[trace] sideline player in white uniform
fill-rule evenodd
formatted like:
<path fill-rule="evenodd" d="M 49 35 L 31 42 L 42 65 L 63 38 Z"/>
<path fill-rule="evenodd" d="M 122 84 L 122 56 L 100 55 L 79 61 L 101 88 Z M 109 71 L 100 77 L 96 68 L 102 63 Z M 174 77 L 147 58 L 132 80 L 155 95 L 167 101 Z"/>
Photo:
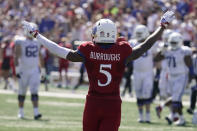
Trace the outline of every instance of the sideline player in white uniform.
<path fill-rule="evenodd" d="M 154 67 L 153 60 L 153 56 L 156 50 L 155 46 L 154 45 L 151 49 L 146 52 L 140 57 L 133 62 L 133 86 L 135 90 L 137 99 L 138 110 L 139 112 L 139 117 L 138 121 L 141 122 L 145 122 L 150 123 L 150 104 L 152 103 L 152 99 L 153 81 L 153 75 L 154 77 L 153 70 L 153 65 Z M 134 38 L 137 40 L 130 40 L 129 43 L 133 44 L 135 44 L 130 46 L 135 46 L 142 42 L 149 36 L 149 32 L 147 27 L 143 25 L 139 25 L 135 28 L 134 33 Z M 144 120 L 143 111 L 144 105 L 146 109 L 146 117 Z"/>
<path fill-rule="evenodd" d="M 168 93 L 167 91 L 168 87 L 167 89 L 168 85 L 168 76 L 169 72 L 167 59 L 163 59 L 165 60 L 162 60 L 161 65 L 161 71 L 160 75 L 159 84 L 160 95 L 161 99 L 165 99 L 169 96 L 167 95 Z M 164 53 L 166 51 L 169 45 L 168 42 L 169 35 L 172 33 L 172 30 L 168 29 L 169 30 L 165 30 L 162 36 L 163 43 L 162 41 L 161 45 L 162 44 L 161 46 L 163 47 L 161 47 Z"/>
<path fill-rule="evenodd" d="M 40 84 L 40 77 L 39 62 L 40 58 L 39 56 L 40 44 L 29 34 L 31 33 L 25 32 L 26 38 L 25 37 L 16 39 L 15 42 L 15 58 L 16 72 L 18 79 L 19 83 L 18 100 L 18 104 L 19 108 L 18 117 L 20 118 L 24 118 L 24 110 L 23 112 L 25 98 L 28 86 L 29 86 L 31 94 L 31 100 L 33 105 L 34 111 L 34 119 L 36 120 L 40 118 L 41 118 L 42 115 L 39 113 L 38 106 L 38 99 L 39 101 L 38 95 L 38 91 Z M 34 28 L 37 28 L 37 25 L 31 23 Z"/>
<path fill-rule="evenodd" d="M 182 111 L 182 97 L 186 86 L 188 81 L 188 73 L 189 69 L 192 65 L 191 55 L 192 53 L 191 49 L 189 47 L 183 46 L 183 40 L 181 34 L 174 32 L 170 35 L 170 36 L 168 41 L 170 46 L 168 50 L 162 54 L 160 52 L 157 57 L 160 57 L 160 59 L 164 59 L 165 57 L 168 61 L 169 75 L 169 90 L 171 97 L 171 101 L 169 101 L 169 105 L 170 105 L 172 109 L 172 113 L 170 113 L 170 115 L 166 117 L 166 119 L 168 122 L 168 124 L 172 124 L 173 120 L 174 122 L 175 113 L 178 113 L 179 115 L 178 121 L 175 122 L 175 125 L 183 125 L 186 123 L 185 122 Z"/>
<path fill-rule="evenodd" d="M 163 59 L 160 63 L 161 69 L 160 77 L 159 78 L 159 84 L 160 98 L 161 100 L 165 100 L 169 97 L 168 86 L 168 81 L 169 77 L 168 76 L 169 74 L 168 63 L 167 59 Z M 162 36 L 162 40 L 159 44 L 159 50 L 163 53 L 167 51 L 169 47 L 168 40 L 169 37 L 172 32 L 172 30 L 168 29 L 166 30 L 165 30 Z M 162 110 L 165 106 L 168 106 L 168 101 L 164 101 L 166 102 L 160 104 L 160 105 L 155 108 L 156 110 L 157 115 L 160 119 L 160 115 Z"/>

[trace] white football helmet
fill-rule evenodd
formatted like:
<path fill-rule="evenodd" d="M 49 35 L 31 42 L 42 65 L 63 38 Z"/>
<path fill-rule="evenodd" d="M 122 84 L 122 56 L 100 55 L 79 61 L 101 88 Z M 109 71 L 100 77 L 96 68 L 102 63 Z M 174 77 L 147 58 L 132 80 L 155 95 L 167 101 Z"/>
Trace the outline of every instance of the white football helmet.
<path fill-rule="evenodd" d="M 182 46 L 183 42 L 183 39 L 181 34 L 176 32 L 172 32 L 174 33 L 170 34 L 168 41 L 169 45 L 170 45 L 171 49 L 176 49 Z"/>
<path fill-rule="evenodd" d="M 92 34 L 93 40 L 95 43 L 115 43 L 117 38 L 117 28 L 114 22 L 113 22 L 109 19 L 100 19 L 100 20 L 96 22 L 92 30 Z"/>
<path fill-rule="evenodd" d="M 173 31 L 171 29 L 167 29 L 163 32 L 162 39 L 164 42 L 165 43 L 169 42 L 168 41 L 168 39 L 170 35 Z"/>
<path fill-rule="evenodd" d="M 34 38 L 26 28 L 24 28 L 24 32 L 25 36 L 30 38 Z M 28 23 L 32 25 L 30 26 L 34 29 L 32 30 L 38 30 L 38 26 L 34 23 Z"/>
<path fill-rule="evenodd" d="M 149 33 L 148 28 L 144 25 L 137 25 L 135 29 L 134 28 L 133 38 L 139 40 L 137 41 L 142 41 L 146 39 L 149 35 Z"/>

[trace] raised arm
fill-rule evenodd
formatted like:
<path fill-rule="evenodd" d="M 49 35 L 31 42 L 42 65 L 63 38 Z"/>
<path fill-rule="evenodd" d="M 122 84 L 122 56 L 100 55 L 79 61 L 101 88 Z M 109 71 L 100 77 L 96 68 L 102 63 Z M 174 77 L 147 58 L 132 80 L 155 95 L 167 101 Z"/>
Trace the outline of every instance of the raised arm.
<path fill-rule="evenodd" d="M 40 43 L 46 47 L 49 51 L 58 56 L 62 58 L 67 59 L 73 62 L 82 62 L 84 61 L 83 57 L 78 54 L 77 51 L 76 51 L 66 48 L 60 46 L 54 42 L 53 42 L 40 34 L 38 34 L 37 37 L 36 37 L 39 42 Z"/>
<path fill-rule="evenodd" d="M 78 54 L 77 51 L 76 51 L 66 48 L 60 46 L 54 42 L 48 39 L 42 35 L 40 34 L 39 33 L 36 29 L 34 25 L 35 25 L 35 24 L 25 21 L 23 21 L 22 23 L 23 25 L 23 29 L 24 27 L 25 32 L 27 32 L 32 36 L 37 39 L 39 43 L 46 47 L 49 51 L 58 56 L 62 58 L 67 59 L 74 62 L 82 62 L 84 61 L 83 57 Z"/>
<path fill-rule="evenodd" d="M 162 33 L 163 32 L 165 28 L 161 26 L 162 27 L 160 27 L 152 34 L 142 43 L 134 47 L 133 50 L 132 54 L 128 57 L 127 61 L 131 61 L 136 59 L 138 58 L 144 53 L 151 48 L 156 41 L 161 37 Z"/>
<path fill-rule="evenodd" d="M 174 12 L 170 11 L 167 12 L 162 16 L 161 21 L 161 26 L 157 28 L 157 30 L 150 35 L 144 42 L 133 48 L 133 52 L 132 53 L 127 59 L 127 63 L 138 58 L 149 49 L 153 46 L 153 45 L 161 36 L 164 30 L 173 19 L 174 17 Z"/>

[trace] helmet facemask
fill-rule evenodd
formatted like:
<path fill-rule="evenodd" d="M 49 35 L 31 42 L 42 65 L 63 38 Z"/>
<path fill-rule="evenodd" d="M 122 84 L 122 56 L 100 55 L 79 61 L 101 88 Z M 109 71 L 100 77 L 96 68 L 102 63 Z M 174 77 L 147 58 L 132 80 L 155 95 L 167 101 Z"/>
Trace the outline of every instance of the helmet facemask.
<path fill-rule="evenodd" d="M 172 41 L 170 43 L 171 49 L 175 50 L 176 49 L 180 47 L 178 42 Z"/>
<path fill-rule="evenodd" d="M 25 36 L 31 39 L 35 39 L 34 38 L 30 33 L 28 30 L 24 30 L 24 32 Z M 30 23 L 34 29 L 32 30 L 38 30 L 38 26 L 36 24 L 32 23 Z"/>
<path fill-rule="evenodd" d="M 139 25 L 134 29 L 134 33 L 133 37 L 135 40 L 136 38 L 138 42 L 142 42 L 143 41 L 149 36 L 149 32 L 147 27 L 144 25 Z"/>
<path fill-rule="evenodd" d="M 179 33 L 176 32 L 172 33 L 169 37 L 168 41 L 172 50 L 174 50 L 180 48 L 183 42 L 182 35 Z"/>

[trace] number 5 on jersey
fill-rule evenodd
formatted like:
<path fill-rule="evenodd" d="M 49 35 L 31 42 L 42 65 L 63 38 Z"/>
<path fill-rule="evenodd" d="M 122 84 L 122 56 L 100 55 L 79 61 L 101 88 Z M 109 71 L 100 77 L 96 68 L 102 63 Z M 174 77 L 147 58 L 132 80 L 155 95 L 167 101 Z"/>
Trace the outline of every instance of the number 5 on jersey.
<path fill-rule="evenodd" d="M 101 83 L 99 79 L 98 82 L 98 86 L 104 87 L 105 86 L 109 85 L 112 79 L 112 77 L 110 73 L 106 70 L 104 69 L 106 68 L 111 69 L 111 64 L 100 64 L 100 68 L 99 72 L 103 74 L 107 77 L 107 79 L 106 83 Z"/>

